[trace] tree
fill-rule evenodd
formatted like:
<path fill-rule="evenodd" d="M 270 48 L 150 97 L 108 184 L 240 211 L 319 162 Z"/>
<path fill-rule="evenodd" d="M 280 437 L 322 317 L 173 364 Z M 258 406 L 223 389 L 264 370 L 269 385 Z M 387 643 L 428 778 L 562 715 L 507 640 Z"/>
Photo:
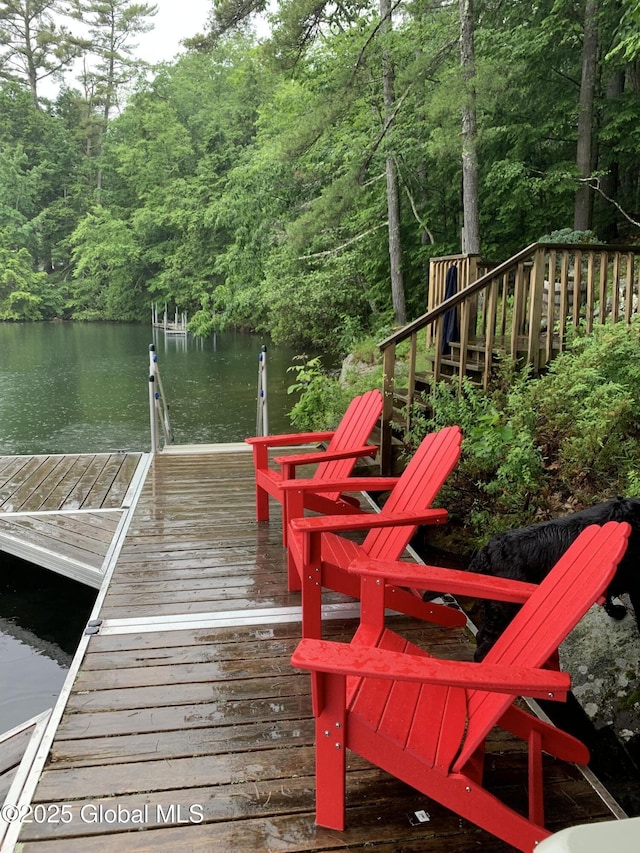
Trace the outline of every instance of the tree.
<path fill-rule="evenodd" d="M 504 258 L 545 234 L 572 225 L 575 196 L 576 128 L 580 79 L 580 52 L 582 41 L 582 20 L 576 15 L 573 0 L 541 0 L 535 4 L 514 4 L 492 3 L 479 6 L 475 34 L 478 135 L 480 222 L 482 234 L 482 251 L 485 257 Z"/>
<path fill-rule="evenodd" d="M 0 320 L 38 320 L 56 315 L 62 307 L 60 298 L 51 287 L 48 277 L 45 272 L 35 272 L 32 267 L 29 253 L 25 248 L 18 251 L 2 247 L 2 237 L 0 233 Z"/>
<path fill-rule="evenodd" d="M 81 77 L 87 108 L 85 117 L 86 149 L 89 156 L 98 157 L 102 149 L 102 141 L 114 109 L 118 105 L 121 92 L 145 64 L 134 58 L 135 37 L 153 28 L 153 24 L 146 19 L 157 15 L 157 6 L 146 3 L 136 3 L 131 0 L 72 0 L 73 15 L 87 26 L 90 40 L 84 42 L 85 52 Z M 96 180 L 98 191 L 102 189 L 102 170 L 98 168 Z M 91 55 L 97 58 L 93 67 L 90 61 Z"/>
<path fill-rule="evenodd" d="M 576 166 L 580 183 L 576 192 L 574 216 L 574 229 L 578 231 L 588 231 L 592 224 L 592 192 L 588 181 L 594 166 L 593 146 L 596 121 L 595 104 L 598 64 L 598 0 L 586 0 L 584 15 L 584 35 L 582 53 L 582 67 L 579 102 Z"/>
<path fill-rule="evenodd" d="M 29 92 L 18 82 L 0 82 L 0 209 L 0 223 L 4 237 L 4 245 L 27 249 L 31 255 L 33 268 L 51 273 L 55 280 L 63 276 L 68 260 L 68 254 L 64 246 L 65 239 L 75 226 L 76 218 L 84 212 L 82 198 L 85 187 L 79 167 L 81 158 L 73 137 L 60 117 L 34 107 Z"/>
<path fill-rule="evenodd" d="M 157 6 L 149 3 L 136 3 L 131 0 L 73 0 L 74 15 L 87 26 L 90 39 L 84 46 L 98 59 L 94 69 L 90 70 L 85 66 L 83 79 L 90 78 L 95 88 L 95 96 L 101 107 L 102 117 L 106 127 L 113 109 L 118 104 L 118 92 L 137 75 L 141 62 L 133 57 L 133 51 L 136 46 L 133 38 L 153 28 L 153 24 L 146 19 L 157 15 Z"/>
<path fill-rule="evenodd" d="M 479 254 L 480 246 L 478 199 L 477 121 L 476 114 L 474 26 L 474 11 L 473 0 L 460 0 L 460 49 L 463 89 L 462 116 L 462 184 L 463 208 L 462 253 Z"/>
<path fill-rule="evenodd" d="M 74 316 L 84 319 L 111 319 L 140 320 L 144 304 L 144 295 L 142 291 L 143 269 L 140 261 L 141 251 L 131 226 L 101 207 L 90 213 L 81 221 L 71 237 L 75 267 L 75 280 L 72 290 Z"/>
<path fill-rule="evenodd" d="M 388 223 L 388 235 L 392 302 L 394 313 L 394 321 L 399 325 L 404 325 L 407 319 L 402 264 L 402 249 L 400 231 L 400 210 L 399 183 L 395 159 L 391 151 L 388 151 L 385 158 L 385 165 Z M 393 61 L 387 48 L 383 47 L 382 56 L 382 76 L 385 132 L 393 123 L 396 107 Z M 386 36 L 392 31 L 392 13 L 390 0 L 380 0 L 380 12 L 381 32 Z"/>
<path fill-rule="evenodd" d="M 42 80 L 69 69 L 73 61 L 79 54 L 79 45 L 68 29 L 57 24 L 55 20 L 64 14 L 59 0 L 0 0 L 0 77 L 7 80 L 16 79 L 25 82 L 28 86 L 34 106 L 40 108 L 38 85 Z"/>

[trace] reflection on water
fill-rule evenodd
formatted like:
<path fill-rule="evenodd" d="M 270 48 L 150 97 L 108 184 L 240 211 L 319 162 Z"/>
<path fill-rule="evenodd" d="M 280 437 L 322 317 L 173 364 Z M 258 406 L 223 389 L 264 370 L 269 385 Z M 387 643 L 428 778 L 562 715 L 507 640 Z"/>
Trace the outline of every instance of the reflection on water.
<path fill-rule="evenodd" d="M 95 599 L 96 592 L 75 582 L 2 553 L 0 559 L 0 733 L 17 725 L 54 705 Z"/>
<path fill-rule="evenodd" d="M 240 442 L 245 436 L 255 434 L 259 355 L 263 344 L 267 345 L 268 387 L 270 432 L 290 432 L 288 413 L 294 400 L 285 393 L 292 377 L 286 373 L 295 353 L 272 345 L 259 336 L 229 332 L 205 340 L 169 335 L 148 325 L 69 323 L 0 323 L 0 455 L 55 453 L 91 453 L 117 450 L 146 451 L 150 449 L 148 394 L 149 344 L 154 343 L 176 443 Z M 53 706 L 96 597 L 94 591 L 0 552 L 0 733 Z"/>

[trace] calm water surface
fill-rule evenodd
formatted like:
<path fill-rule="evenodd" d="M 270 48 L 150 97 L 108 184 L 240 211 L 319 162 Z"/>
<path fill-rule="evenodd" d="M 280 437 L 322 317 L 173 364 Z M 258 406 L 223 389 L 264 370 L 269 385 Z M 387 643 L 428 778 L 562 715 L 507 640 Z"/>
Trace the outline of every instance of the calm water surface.
<path fill-rule="evenodd" d="M 295 353 L 275 346 L 256 336 L 237 333 L 218 334 L 205 341 L 172 336 L 144 325 L 55 323 L 42 324 L 0 324 L 0 455 L 101 452 L 113 450 L 150 450 L 150 433 L 148 400 L 149 344 L 154 343 L 176 443 L 210 443 L 239 441 L 255 432 L 258 362 L 261 346 L 266 343 L 270 432 L 287 432 L 291 426 L 287 413 L 294 400 L 285 392 L 292 379 L 286 372 Z M 96 596 L 93 590 L 0 552 L 0 733 L 54 705 Z"/>

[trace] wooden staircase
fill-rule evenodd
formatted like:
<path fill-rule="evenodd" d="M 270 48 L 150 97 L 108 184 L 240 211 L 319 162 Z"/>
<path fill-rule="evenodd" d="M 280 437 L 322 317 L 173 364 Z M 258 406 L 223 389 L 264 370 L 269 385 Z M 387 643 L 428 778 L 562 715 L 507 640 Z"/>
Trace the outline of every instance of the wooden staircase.
<path fill-rule="evenodd" d="M 384 388 L 381 446 L 382 472 L 391 471 L 394 430 L 410 428 L 413 404 L 423 405 L 425 395 L 441 380 L 461 384 L 465 379 L 486 390 L 498 359 L 507 355 L 520 366 L 531 365 L 532 376 L 538 375 L 556 355 L 565 350 L 568 330 L 581 326 L 590 333 L 596 324 L 630 322 L 640 303 L 640 247 L 610 245 L 535 243 L 493 268 L 475 255 L 454 255 L 431 259 L 427 312 L 378 344 L 383 354 Z M 408 358 L 400 358 L 398 347 L 408 340 Z M 451 270 L 457 279 L 455 288 L 451 287 Z"/>

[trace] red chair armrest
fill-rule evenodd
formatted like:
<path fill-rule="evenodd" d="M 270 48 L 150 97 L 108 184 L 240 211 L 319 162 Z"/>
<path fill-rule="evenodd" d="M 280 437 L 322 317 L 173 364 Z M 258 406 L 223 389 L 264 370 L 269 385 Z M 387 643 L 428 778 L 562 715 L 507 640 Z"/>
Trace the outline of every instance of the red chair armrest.
<path fill-rule="evenodd" d="M 453 687 L 487 690 L 547 699 L 565 700 L 571 683 L 569 674 L 546 669 L 504 666 L 504 665 L 441 660 L 427 656 L 388 651 L 381 649 L 306 638 L 300 641 L 291 659 L 292 666 L 301 669 L 355 676 L 448 685 Z"/>
<path fill-rule="evenodd" d="M 280 488 L 285 490 L 321 492 L 356 491 L 384 491 L 392 489 L 398 481 L 399 477 L 351 477 L 341 480 L 318 481 L 311 479 L 304 479 L 287 481 L 280 484 Z"/>
<path fill-rule="evenodd" d="M 262 445 L 268 447 L 273 447 L 296 446 L 302 444 L 308 444 L 317 443 L 323 441 L 329 441 L 334 435 L 334 431 L 326 431 L 322 432 L 316 432 L 276 435 L 272 436 L 247 437 L 243 440 L 250 445 Z"/>
<path fill-rule="evenodd" d="M 379 449 L 375 446 L 364 446 L 366 447 L 339 451 L 322 451 L 291 455 L 292 456 L 279 456 L 274 459 L 275 463 L 281 465 L 288 465 L 293 467 L 304 464 L 310 464 L 361 456 L 372 456 L 376 454 Z"/>
<path fill-rule="evenodd" d="M 523 604 L 538 587 L 534 584 L 451 569 L 403 562 L 380 561 L 368 559 L 357 559 L 348 567 L 348 571 L 363 576 L 384 578 L 388 582 L 402 586 L 408 586 L 465 596 L 482 598 Z"/>
<path fill-rule="evenodd" d="M 445 522 L 448 516 L 447 509 L 430 509 L 419 512 L 410 512 L 389 516 L 373 513 L 366 513 L 362 515 L 346 516 L 328 516 L 292 519 L 290 525 L 296 532 L 339 532 L 351 530 L 361 530 L 408 525 L 436 524 Z"/>

